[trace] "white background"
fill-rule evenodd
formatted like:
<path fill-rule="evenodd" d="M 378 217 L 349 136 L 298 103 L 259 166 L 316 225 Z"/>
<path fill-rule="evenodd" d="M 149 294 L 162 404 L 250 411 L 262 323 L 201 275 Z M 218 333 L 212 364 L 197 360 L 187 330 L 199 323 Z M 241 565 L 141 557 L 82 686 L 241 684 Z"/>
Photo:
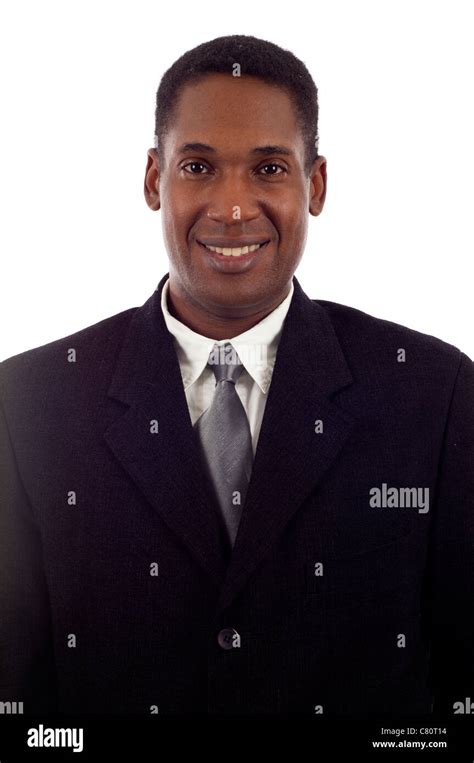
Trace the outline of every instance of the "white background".
<path fill-rule="evenodd" d="M 21 1 L 3 3 L 0 19 L 1 133 L 0 149 L 1 359 L 54 340 L 130 307 L 143 304 L 167 270 L 167 257 L 162 240 L 160 214 L 149 211 L 142 194 L 147 149 L 153 145 L 155 94 L 161 75 L 185 50 L 220 35 L 239 33 L 263 37 L 291 50 L 307 64 L 318 86 L 320 103 L 320 151 L 328 160 L 328 194 L 322 216 L 311 219 L 306 253 L 296 274 L 309 297 L 341 302 L 444 339 L 474 357 L 472 290 L 474 146 L 472 4 L 458 0 L 446 2 L 322 0 L 258 3 L 254 0 L 181 2 Z"/>

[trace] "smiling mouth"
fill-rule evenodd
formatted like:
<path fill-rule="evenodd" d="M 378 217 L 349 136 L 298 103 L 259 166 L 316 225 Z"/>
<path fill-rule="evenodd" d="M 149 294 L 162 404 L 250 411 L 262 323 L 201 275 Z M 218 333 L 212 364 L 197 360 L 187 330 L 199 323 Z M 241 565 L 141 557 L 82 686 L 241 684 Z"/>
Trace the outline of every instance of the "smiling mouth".
<path fill-rule="evenodd" d="M 238 257 L 255 252 L 260 249 L 265 247 L 270 242 L 266 240 L 266 242 L 247 245 L 240 247 L 221 247 L 208 245 L 201 242 L 199 242 L 201 246 L 212 252 L 230 257 Z"/>

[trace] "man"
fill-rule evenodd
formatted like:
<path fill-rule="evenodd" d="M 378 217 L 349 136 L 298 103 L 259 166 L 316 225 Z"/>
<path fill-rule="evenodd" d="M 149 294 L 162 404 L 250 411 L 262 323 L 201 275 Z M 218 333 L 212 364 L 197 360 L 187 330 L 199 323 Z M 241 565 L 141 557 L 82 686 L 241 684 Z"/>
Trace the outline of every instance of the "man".
<path fill-rule="evenodd" d="M 317 90 L 305 66 L 289 52 L 254 37 L 234 36 L 215 39 L 184 54 L 163 77 L 157 94 L 156 145 L 148 153 L 144 190 L 148 207 L 161 212 L 170 269 L 147 302 L 65 338 L 6 360 L 1 369 L 4 433 L 2 438 L 0 701 L 24 703 L 24 712 L 287 714 L 453 713 L 474 694 L 473 508 L 474 376 L 472 362 L 459 350 L 439 340 L 334 303 L 309 299 L 294 276 L 305 247 L 308 216 L 321 213 L 326 195 L 326 160 L 317 154 Z"/>

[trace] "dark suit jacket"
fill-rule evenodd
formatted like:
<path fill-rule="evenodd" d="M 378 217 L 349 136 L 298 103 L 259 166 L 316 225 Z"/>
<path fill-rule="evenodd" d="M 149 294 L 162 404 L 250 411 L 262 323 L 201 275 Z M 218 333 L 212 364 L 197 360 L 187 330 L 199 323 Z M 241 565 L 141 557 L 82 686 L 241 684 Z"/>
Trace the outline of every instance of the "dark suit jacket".
<path fill-rule="evenodd" d="M 184 713 L 343 714 L 453 712 L 453 703 L 474 696 L 473 509 L 474 375 L 472 362 L 457 349 L 434 338 L 333 303 L 308 299 L 297 280 L 279 347 L 242 520 L 231 558 L 227 558 L 217 511 L 203 478 L 176 355 L 159 306 L 164 277 L 148 301 L 70 336 L 10 358 L 1 365 L 3 413 L 0 533 L 0 701 L 23 701 L 25 713 L 41 710 L 100 713 Z M 429 508 L 370 506 L 371 490 L 429 488 Z"/>

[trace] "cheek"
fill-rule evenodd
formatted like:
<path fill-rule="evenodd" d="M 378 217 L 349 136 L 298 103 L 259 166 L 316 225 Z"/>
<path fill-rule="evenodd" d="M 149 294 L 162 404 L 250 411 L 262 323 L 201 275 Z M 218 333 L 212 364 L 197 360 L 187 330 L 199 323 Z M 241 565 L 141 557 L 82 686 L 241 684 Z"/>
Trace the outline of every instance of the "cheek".
<path fill-rule="evenodd" d="M 281 237 L 293 240 L 300 238 L 305 235 L 308 213 L 308 203 L 306 189 L 302 186 L 296 188 L 292 188 L 290 193 L 281 197 L 275 205 L 273 210 L 275 222 L 278 226 Z"/>
<path fill-rule="evenodd" d="M 292 210 L 288 210 L 279 216 L 279 228 L 282 242 L 295 243 L 305 239 L 307 227 L 307 214 L 301 206 L 295 206 Z"/>
<path fill-rule="evenodd" d="M 174 193 L 167 190 L 161 198 L 162 225 L 164 234 L 168 240 L 176 241 L 186 239 L 188 231 L 192 223 L 192 212 L 185 198 L 183 198 L 183 194 Z"/>

